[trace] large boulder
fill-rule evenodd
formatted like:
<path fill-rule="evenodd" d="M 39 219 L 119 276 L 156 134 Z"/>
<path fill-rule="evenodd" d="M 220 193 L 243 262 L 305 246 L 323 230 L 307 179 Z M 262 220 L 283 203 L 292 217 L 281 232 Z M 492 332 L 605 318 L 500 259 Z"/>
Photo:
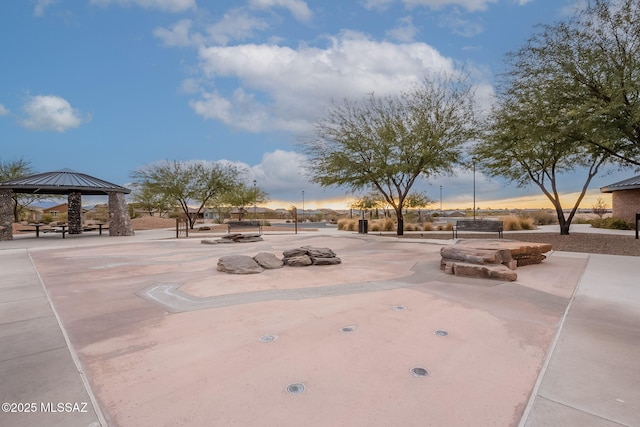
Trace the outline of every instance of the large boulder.
<path fill-rule="evenodd" d="M 307 255 L 307 250 L 303 248 L 296 248 L 292 249 L 288 249 L 284 251 L 283 252 L 283 256 L 285 259 L 304 255 Z"/>
<path fill-rule="evenodd" d="M 285 259 L 286 264 L 293 267 L 302 267 L 312 265 L 313 263 L 312 259 L 308 256 L 308 255 L 304 254 L 303 255 L 295 256 L 288 258 Z"/>
<path fill-rule="evenodd" d="M 261 252 L 252 258 L 263 268 L 266 269 L 276 269 L 284 267 L 284 262 L 280 259 L 275 256 L 274 254 L 266 252 Z"/>
<path fill-rule="evenodd" d="M 218 258 L 217 270 L 220 271 L 232 274 L 252 274 L 261 273 L 263 269 L 252 257 L 244 255 L 229 255 Z"/>
<path fill-rule="evenodd" d="M 308 246 L 304 246 L 299 249 L 305 250 L 307 255 L 308 255 L 312 258 L 332 258 L 337 256 L 330 248 L 324 248 Z"/>
<path fill-rule="evenodd" d="M 298 248 L 283 250 L 283 260 L 286 265 L 298 266 L 319 265 L 335 265 L 341 263 L 341 259 L 336 257 L 336 254 L 329 248 L 325 248 L 309 246 L 303 246 Z"/>

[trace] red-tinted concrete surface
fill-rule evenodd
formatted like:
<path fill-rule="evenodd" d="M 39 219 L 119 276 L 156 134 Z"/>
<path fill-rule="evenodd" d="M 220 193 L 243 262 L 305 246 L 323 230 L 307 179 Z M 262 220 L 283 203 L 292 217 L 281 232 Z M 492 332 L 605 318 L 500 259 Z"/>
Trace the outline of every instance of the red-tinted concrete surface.
<path fill-rule="evenodd" d="M 32 256 L 109 426 L 501 426 L 518 425 L 545 358 L 586 260 L 554 255 L 539 265 L 518 268 L 519 281 L 508 283 L 444 275 L 439 269 L 439 245 L 346 237 L 266 236 L 264 242 L 228 245 L 202 245 L 196 240 L 146 242 L 33 252 Z M 307 245 L 331 247 L 344 262 L 337 266 L 287 267 L 255 275 L 235 276 L 216 271 L 217 257 L 229 254 L 254 255 L 264 250 L 281 256 L 282 250 Z M 215 300 L 215 296 L 241 294 L 226 306 L 173 313 L 140 293 L 158 284 L 180 284 L 180 290 L 194 299 Z M 296 299 L 273 299 L 279 293 L 259 293 L 263 290 L 297 292 Z M 286 392 L 288 384 L 301 383 L 306 389 L 297 395 Z M 427 369 L 427 377 L 412 376 L 414 366 Z M 305 292 L 328 286 L 327 297 Z M 340 285 L 359 284 L 350 292 L 341 292 Z M 276 337 L 271 343 L 259 341 L 265 335 Z M 435 335 L 434 330 L 447 330 L 448 336 Z M 351 333 L 340 330 L 346 325 L 355 327 Z M 251 300 L 243 304 L 243 295 Z"/>

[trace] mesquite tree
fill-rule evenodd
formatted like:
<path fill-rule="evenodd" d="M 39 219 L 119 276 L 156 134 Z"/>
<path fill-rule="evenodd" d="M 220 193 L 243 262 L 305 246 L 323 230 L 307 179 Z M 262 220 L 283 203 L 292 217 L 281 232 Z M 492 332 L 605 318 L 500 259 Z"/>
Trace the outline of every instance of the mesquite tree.
<path fill-rule="evenodd" d="M 474 105 L 472 88 L 463 79 L 451 77 L 440 77 L 433 79 L 425 78 L 422 84 L 395 96 L 377 97 L 373 94 L 362 100 L 344 100 L 341 104 L 334 103 L 326 116 L 316 121 L 316 137 L 302 143 L 302 148 L 310 159 L 312 180 L 324 186 L 343 186 L 355 191 L 374 187 L 394 210 L 397 216 L 397 235 L 403 235 L 403 208 L 413 185 L 418 178 L 450 172 L 462 159 L 463 145 L 475 135 Z"/>

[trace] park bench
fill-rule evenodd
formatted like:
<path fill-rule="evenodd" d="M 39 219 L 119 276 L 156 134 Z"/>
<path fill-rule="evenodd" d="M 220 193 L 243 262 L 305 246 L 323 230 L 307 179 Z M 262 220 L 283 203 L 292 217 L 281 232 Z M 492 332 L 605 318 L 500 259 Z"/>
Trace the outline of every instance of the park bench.
<path fill-rule="evenodd" d="M 456 238 L 458 237 L 458 231 L 481 232 L 497 232 L 499 238 L 503 238 L 503 221 L 487 220 L 458 220 L 455 225 L 453 229 L 453 237 Z"/>
<path fill-rule="evenodd" d="M 258 229 L 260 235 L 262 232 L 262 225 L 260 221 L 256 220 L 251 220 L 247 221 L 227 221 L 229 235 L 233 229 L 239 230 L 248 229 Z"/>

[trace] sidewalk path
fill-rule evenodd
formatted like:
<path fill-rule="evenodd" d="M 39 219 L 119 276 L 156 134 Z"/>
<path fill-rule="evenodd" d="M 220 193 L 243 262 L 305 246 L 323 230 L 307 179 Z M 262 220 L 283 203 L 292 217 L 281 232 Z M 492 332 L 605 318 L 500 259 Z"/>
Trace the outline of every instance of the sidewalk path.
<path fill-rule="evenodd" d="M 1 251 L 0 256 L 1 272 L 0 285 L 0 400 L 2 407 L 0 414 L 0 425 L 8 427 L 55 426 L 67 427 L 74 426 L 99 426 L 98 418 L 90 396 L 63 332 L 27 250 Z"/>
<path fill-rule="evenodd" d="M 566 426 L 640 426 L 640 280 L 640 263 L 637 257 L 628 257 L 601 255 L 589 255 L 589 261 L 568 312 L 547 368 L 543 372 L 531 411 L 523 424 L 527 427 Z"/>

